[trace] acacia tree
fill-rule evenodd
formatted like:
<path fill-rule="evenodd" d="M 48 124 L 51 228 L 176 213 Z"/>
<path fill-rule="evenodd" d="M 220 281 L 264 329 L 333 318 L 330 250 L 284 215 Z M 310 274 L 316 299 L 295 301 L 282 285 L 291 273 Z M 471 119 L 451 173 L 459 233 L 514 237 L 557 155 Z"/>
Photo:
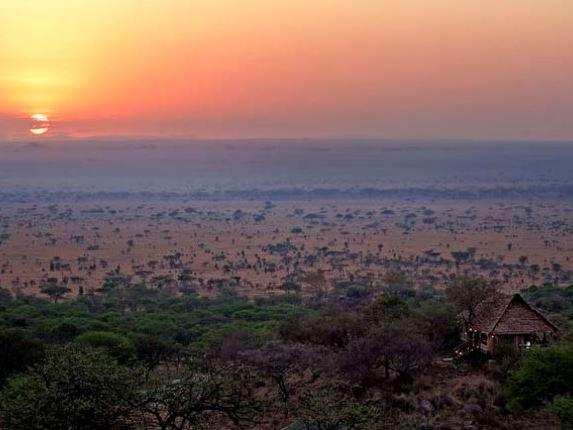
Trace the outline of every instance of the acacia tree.
<path fill-rule="evenodd" d="M 294 389 L 289 380 L 292 374 L 302 371 L 319 362 L 324 356 L 325 348 L 313 347 L 301 344 L 286 344 L 278 342 L 268 342 L 263 347 L 240 354 L 241 360 L 265 371 L 272 379 L 276 383 L 279 397 L 283 407 L 283 411 L 285 418 L 289 416 L 290 408 L 290 400 Z"/>
<path fill-rule="evenodd" d="M 51 298 L 55 302 L 53 303 L 58 303 L 58 301 L 71 291 L 68 287 L 61 285 L 53 284 L 49 284 L 41 288 L 41 293 L 45 294 Z"/>
<path fill-rule="evenodd" d="M 499 286 L 497 282 L 473 276 L 458 276 L 448 285 L 445 291 L 447 299 L 455 306 L 457 311 L 465 318 L 466 323 L 472 324 L 476 314 L 476 310 L 478 305 L 496 295 L 499 291 Z"/>
<path fill-rule="evenodd" d="M 382 377 L 387 380 L 394 378 L 401 382 L 409 382 L 415 373 L 421 370 L 431 362 L 433 355 L 433 345 L 417 333 L 417 328 L 411 321 L 404 319 L 391 322 L 374 328 L 367 336 L 357 339 L 350 343 L 346 351 L 338 355 L 337 360 L 338 367 L 342 374 L 351 380 L 365 386 L 375 385 Z"/>
<path fill-rule="evenodd" d="M 148 429 L 181 430 L 211 428 L 217 423 L 232 423 L 239 426 L 245 423 L 253 423 L 262 409 L 262 405 L 255 397 L 254 392 L 257 376 L 246 366 L 231 364 L 208 365 L 189 362 L 169 373 L 157 371 L 149 375 L 133 406 L 138 411 L 140 424 L 138 428 Z"/>
<path fill-rule="evenodd" d="M 400 322 L 401 323 L 395 323 L 381 329 L 379 337 L 382 343 L 382 353 L 386 375 L 393 374 L 400 380 L 407 382 L 411 381 L 415 372 L 417 372 L 426 366 L 430 364 L 433 356 L 433 346 L 426 340 L 417 334 L 416 327 L 412 324 Z"/>

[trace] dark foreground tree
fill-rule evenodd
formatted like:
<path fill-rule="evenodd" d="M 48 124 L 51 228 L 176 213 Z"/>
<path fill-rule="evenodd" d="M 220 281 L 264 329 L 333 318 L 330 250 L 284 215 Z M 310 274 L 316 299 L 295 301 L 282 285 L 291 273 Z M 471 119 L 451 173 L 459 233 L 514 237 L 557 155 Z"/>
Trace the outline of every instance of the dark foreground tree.
<path fill-rule="evenodd" d="M 458 276 L 448 285 L 445 292 L 448 299 L 456 308 L 456 310 L 464 315 L 468 323 L 472 323 L 475 316 L 476 310 L 479 304 L 490 298 L 499 292 L 499 285 L 494 281 L 484 279 L 479 277 L 463 276 Z"/>
<path fill-rule="evenodd" d="M 91 430 L 130 429 L 129 420 L 130 411 L 127 400 L 133 393 L 131 382 L 134 379 L 128 369 L 122 367 L 103 353 L 76 346 L 68 346 L 63 348 L 52 349 L 47 354 L 45 362 L 27 373 L 17 375 L 9 379 L 5 388 L 0 395 L 0 427 L 4 430 L 33 430 L 58 429 Z"/>
<path fill-rule="evenodd" d="M 411 321 L 401 320 L 391 323 L 382 325 L 372 330 L 371 334 L 351 342 L 347 350 L 338 355 L 336 366 L 344 377 L 350 381 L 367 387 L 377 385 L 384 379 L 387 381 L 393 378 L 400 383 L 406 383 L 411 382 L 415 374 L 429 365 L 433 356 L 433 348 L 431 344 L 416 332 L 417 328 Z"/>
<path fill-rule="evenodd" d="M 254 393 L 258 378 L 248 367 L 230 364 L 207 365 L 190 362 L 168 374 L 158 370 L 149 376 L 144 389 L 140 391 L 134 405 L 139 414 L 137 429 L 182 430 L 216 428 L 226 428 L 227 424 L 240 425 L 253 422 L 262 409 L 262 404 L 255 399 Z"/>
<path fill-rule="evenodd" d="M 278 396 L 283 407 L 284 416 L 288 417 L 290 410 L 290 403 L 294 388 L 290 380 L 293 375 L 312 368 L 312 366 L 318 364 L 324 357 L 326 353 L 324 348 L 308 346 L 301 344 L 285 344 L 277 342 L 268 342 L 260 348 L 242 353 L 240 357 L 241 360 L 260 369 L 274 381 L 277 387 Z"/>
<path fill-rule="evenodd" d="M 43 357 L 44 347 L 41 342 L 32 338 L 26 331 L 19 329 L 5 329 L 0 332 L 0 388 L 9 376 L 15 373 L 24 371 L 28 367 L 40 361 Z"/>

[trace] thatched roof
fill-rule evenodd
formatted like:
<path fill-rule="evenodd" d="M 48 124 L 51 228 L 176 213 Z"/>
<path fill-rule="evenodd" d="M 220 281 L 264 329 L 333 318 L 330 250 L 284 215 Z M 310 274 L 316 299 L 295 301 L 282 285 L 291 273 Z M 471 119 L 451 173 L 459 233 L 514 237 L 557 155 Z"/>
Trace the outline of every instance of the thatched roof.
<path fill-rule="evenodd" d="M 490 299 L 482 303 L 477 308 L 472 323 L 473 328 L 481 332 L 489 334 L 517 334 L 540 333 L 553 333 L 558 332 L 558 328 L 552 323 L 540 312 L 532 307 L 524 300 L 520 294 L 508 295 L 502 294 L 498 294 Z"/>

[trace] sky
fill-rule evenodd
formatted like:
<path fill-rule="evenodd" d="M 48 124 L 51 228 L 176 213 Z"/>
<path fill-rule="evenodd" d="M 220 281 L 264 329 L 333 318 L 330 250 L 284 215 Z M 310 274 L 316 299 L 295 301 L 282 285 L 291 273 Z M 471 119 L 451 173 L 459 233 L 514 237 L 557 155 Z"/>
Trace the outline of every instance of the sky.
<path fill-rule="evenodd" d="M 409 139 L 573 139 L 573 0 L 117 0 L 0 0 L 0 138 L 6 140 L 111 137 L 213 138 L 292 137 L 369 137 Z M 34 137 L 30 132 L 33 114 L 47 115 L 49 132 Z"/>

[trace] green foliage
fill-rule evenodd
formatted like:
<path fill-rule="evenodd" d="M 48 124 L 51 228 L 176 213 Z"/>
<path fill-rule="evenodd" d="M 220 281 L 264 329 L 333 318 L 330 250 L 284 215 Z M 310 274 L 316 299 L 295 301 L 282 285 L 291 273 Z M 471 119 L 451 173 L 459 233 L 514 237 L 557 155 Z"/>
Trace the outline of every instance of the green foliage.
<path fill-rule="evenodd" d="M 46 327 L 48 335 L 54 339 L 54 340 L 64 342 L 72 340 L 84 331 L 83 326 L 80 321 L 76 321 L 71 318 L 64 318 L 62 319 L 56 319 L 52 321 L 49 321 L 49 325 Z"/>
<path fill-rule="evenodd" d="M 86 430 L 106 430 L 112 428 L 129 428 L 127 419 L 129 415 L 127 400 L 133 393 L 131 382 L 133 378 L 130 371 L 117 365 L 115 361 L 103 354 L 75 346 L 52 349 L 47 355 L 45 362 L 27 373 L 18 375 L 9 379 L 6 387 L 0 395 L 0 426 L 6 430 L 63 429 Z"/>
<path fill-rule="evenodd" d="M 459 341 L 459 327 L 457 323 L 455 309 L 446 303 L 435 301 L 426 301 L 421 303 L 419 307 L 414 310 L 414 315 L 420 332 L 424 334 L 427 339 L 435 343 L 438 348 L 446 349 L 450 349 L 456 346 Z"/>
<path fill-rule="evenodd" d="M 116 333 L 101 331 L 90 331 L 78 336 L 76 340 L 77 343 L 95 348 L 102 349 L 112 357 L 122 363 L 127 363 L 134 359 L 136 351 L 133 343 L 126 337 Z"/>
<path fill-rule="evenodd" d="M 523 292 L 526 299 L 535 306 L 548 312 L 553 312 L 557 313 L 569 310 L 573 308 L 573 285 L 566 288 L 559 287 L 552 284 L 548 284 L 540 287 L 534 286 L 524 290 Z"/>
<path fill-rule="evenodd" d="M 178 330 L 177 324 L 173 320 L 170 315 L 164 313 L 160 314 L 139 314 L 134 316 L 132 325 L 133 331 L 143 334 L 168 338 L 174 338 Z"/>
<path fill-rule="evenodd" d="M 566 342 L 573 344 L 573 307 L 567 312 L 563 312 L 565 313 L 551 315 L 551 320 L 560 330 L 560 337 L 561 341 Z"/>
<path fill-rule="evenodd" d="M 42 287 L 40 291 L 44 294 L 48 295 L 52 300 L 56 303 L 68 293 L 72 290 L 67 287 L 59 285 L 53 285 L 51 284 L 44 287 Z"/>
<path fill-rule="evenodd" d="M 173 356 L 177 350 L 177 347 L 175 343 L 169 339 L 165 339 L 158 337 L 138 334 L 134 336 L 134 340 L 137 358 L 141 362 L 148 368 L 152 369 L 157 366 L 160 362 Z"/>
<path fill-rule="evenodd" d="M 20 301 L 16 301 L 6 308 L 6 309 L 3 313 L 3 318 L 8 326 L 17 327 L 24 327 L 31 326 L 41 315 L 40 311 L 34 306 Z"/>
<path fill-rule="evenodd" d="M 573 429 L 573 395 L 568 395 L 566 396 L 556 396 L 550 406 L 550 410 L 557 415 L 560 419 L 562 424 L 562 428 L 568 430 Z"/>
<path fill-rule="evenodd" d="M 573 346 L 567 345 L 555 345 L 548 348 L 534 348 L 525 355 L 517 369 L 511 373 L 506 386 L 506 391 L 510 409 L 516 410 L 538 406 L 551 401 L 556 395 L 570 395 L 573 391 Z"/>
<path fill-rule="evenodd" d="M 340 312 L 320 315 L 295 316 L 281 323 L 278 330 L 281 338 L 285 341 L 313 344 L 339 348 L 347 346 L 353 338 L 364 335 L 366 328 L 363 316 L 356 312 Z"/>
<path fill-rule="evenodd" d="M 395 296 L 382 295 L 378 297 L 366 312 L 366 319 L 372 324 L 377 325 L 386 322 L 394 321 L 405 317 L 409 315 L 410 310 L 406 302 L 399 297 Z"/>
<path fill-rule="evenodd" d="M 114 284 L 99 292 L 57 303 L 42 299 L 17 297 L 0 306 L 0 380 L 10 378 L 0 397 L 0 425 L 1 429 L 92 428 L 115 428 L 136 422 L 143 412 L 159 428 L 170 428 L 169 418 L 185 420 L 188 428 L 220 428 L 210 420 L 247 422 L 262 410 L 251 396 L 258 393 L 273 402 L 275 418 L 280 404 L 285 414 L 294 414 L 305 429 L 376 429 L 395 428 L 395 411 L 381 401 L 371 402 L 368 397 L 389 399 L 378 395 L 410 389 L 419 373 L 427 370 L 437 348 L 447 351 L 458 341 L 455 304 L 473 306 L 479 298 L 495 290 L 482 279 L 460 278 L 449 288 L 451 302 L 430 288 L 420 293 L 400 272 L 386 275 L 384 287 L 368 285 L 353 301 L 337 290 L 334 301 L 327 300 L 305 306 L 299 293 L 250 301 L 237 296 L 232 288 L 214 300 L 191 295 L 178 297 L 140 285 L 129 287 Z M 531 350 L 509 380 L 506 391 L 511 407 L 517 409 L 553 402 L 552 410 L 566 423 L 570 390 L 563 381 L 572 380 L 570 353 L 554 346 L 548 350 Z M 318 387 L 331 380 L 342 381 L 344 393 L 320 391 Z M 189 357 L 207 357 L 214 365 L 182 366 Z M 34 353 L 50 345 L 72 344 L 50 352 L 47 359 Z M 217 402 L 219 410 L 200 408 L 211 405 Z M 17 411 L 22 411 L 31 418 L 28 422 Z M 81 427 L 86 420 L 95 425 Z M 303 388 L 311 388 L 302 398 Z"/>
<path fill-rule="evenodd" d="M 47 337 L 57 342 L 68 342 L 73 340 L 78 336 L 87 331 L 106 331 L 110 326 L 102 321 L 96 320 L 87 316 L 83 317 L 73 316 L 65 316 L 47 320 L 44 328 Z"/>
<path fill-rule="evenodd" d="M 149 364 L 155 362 L 158 356 L 165 357 L 182 348 L 191 348 L 197 351 L 207 351 L 212 340 L 219 338 L 221 333 L 237 330 L 247 331 L 260 339 L 270 338 L 278 323 L 300 312 L 301 307 L 276 300 L 255 304 L 242 299 L 211 300 L 186 297 L 178 298 L 160 294 L 151 296 L 145 292 L 131 296 L 128 305 L 133 311 L 125 312 L 126 301 L 118 300 L 114 292 L 109 295 L 80 297 L 65 303 L 51 303 L 45 300 L 30 298 L 18 298 L 0 309 L 0 328 L 22 328 L 30 337 L 39 339 L 47 343 L 60 343 L 72 341 L 86 332 L 106 332 L 117 333 L 131 340 L 135 347 L 137 355 Z"/>

